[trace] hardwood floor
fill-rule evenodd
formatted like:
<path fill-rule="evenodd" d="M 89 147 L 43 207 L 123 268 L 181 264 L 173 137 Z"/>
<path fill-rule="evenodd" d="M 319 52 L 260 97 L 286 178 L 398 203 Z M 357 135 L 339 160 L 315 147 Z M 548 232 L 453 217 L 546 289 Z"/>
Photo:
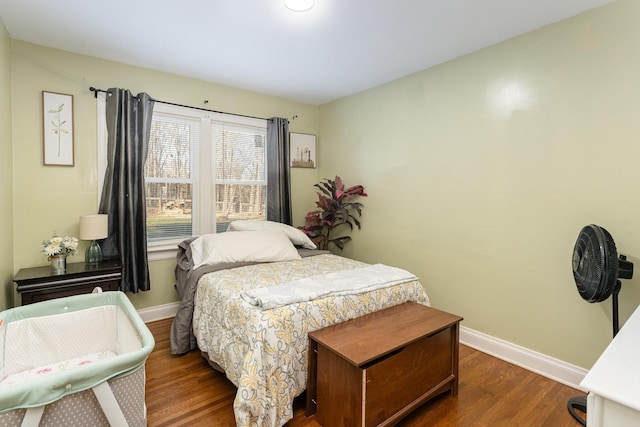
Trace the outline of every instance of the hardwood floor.
<path fill-rule="evenodd" d="M 460 345 L 460 367 L 459 394 L 456 398 L 445 394 L 425 404 L 402 421 L 398 426 L 407 427 L 430 426 L 492 426 L 527 426 L 572 427 L 580 425 L 569 413 L 566 407 L 568 399 L 584 393 L 465 346 Z M 169 334 L 171 318 L 147 324 L 156 339 L 156 345 L 146 364 L 146 398 L 149 427 L 174 426 L 202 426 L 225 427 L 236 425 L 232 406 L 236 390 L 232 383 L 222 374 L 210 368 L 197 351 L 181 356 L 171 355 L 169 349 Z M 284 427 L 320 427 L 313 416 L 308 418 L 304 415 L 304 399 L 297 398 L 294 407 L 294 417 Z"/>

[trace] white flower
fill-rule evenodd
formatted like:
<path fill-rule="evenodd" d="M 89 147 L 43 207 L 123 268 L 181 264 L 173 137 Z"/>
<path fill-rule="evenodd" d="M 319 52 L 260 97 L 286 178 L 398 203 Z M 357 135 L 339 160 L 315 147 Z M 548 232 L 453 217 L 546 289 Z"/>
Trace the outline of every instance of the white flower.
<path fill-rule="evenodd" d="M 51 244 L 46 245 L 43 250 L 49 256 L 55 255 L 59 253 L 61 250 L 61 246 L 57 244 L 53 243 L 49 243 Z"/>
<path fill-rule="evenodd" d="M 66 256 L 73 255 L 76 251 L 78 247 L 78 239 L 75 237 L 70 237 L 68 236 L 62 237 L 55 235 L 49 239 L 42 242 L 42 251 L 49 257 L 60 255 L 64 255 Z"/>
<path fill-rule="evenodd" d="M 78 239 L 74 237 L 73 238 L 65 237 L 62 242 L 62 244 L 64 248 L 72 250 L 76 250 L 78 246 Z"/>

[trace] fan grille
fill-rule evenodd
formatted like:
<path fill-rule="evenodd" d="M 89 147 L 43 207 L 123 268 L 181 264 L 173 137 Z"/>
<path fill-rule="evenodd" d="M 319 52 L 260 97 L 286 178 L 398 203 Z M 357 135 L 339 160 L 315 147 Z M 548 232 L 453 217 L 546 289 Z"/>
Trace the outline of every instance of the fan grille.
<path fill-rule="evenodd" d="M 580 296 L 589 302 L 600 302 L 606 300 L 613 292 L 618 274 L 618 254 L 613 239 L 605 228 L 592 224 L 582 228 L 575 245 L 572 259 L 574 277 Z"/>

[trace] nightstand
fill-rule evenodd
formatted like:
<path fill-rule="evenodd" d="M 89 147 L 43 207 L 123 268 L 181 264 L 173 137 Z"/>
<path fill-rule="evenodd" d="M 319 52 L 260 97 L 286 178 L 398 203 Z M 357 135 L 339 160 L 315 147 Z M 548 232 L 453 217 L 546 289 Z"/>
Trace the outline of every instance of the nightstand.
<path fill-rule="evenodd" d="M 21 294 L 22 305 L 68 296 L 89 293 L 97 286 L 101 287 L 103 291 L 115 291 L 119 289 L 122 273 L 122 266 L 120 260 L 105 260 L 98 265 L 93 266 L 82 263 L 68 263 L 66 272 L 62 274 L 52 274 L 49 266 L 20 269 L 13 280 L 17 285 L 17 292 Z"/>

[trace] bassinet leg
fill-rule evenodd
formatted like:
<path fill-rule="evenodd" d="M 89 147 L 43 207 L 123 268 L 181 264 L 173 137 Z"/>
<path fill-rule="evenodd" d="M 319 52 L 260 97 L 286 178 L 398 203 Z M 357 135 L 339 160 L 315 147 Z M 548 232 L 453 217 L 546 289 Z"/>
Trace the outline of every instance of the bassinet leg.
<path fill-rule="evenodd" d="M 39 424 L 41 419 L 44 412 L 45 406 L 40 406 L 38 407 L 30 408 L 26 409 L 25 415 L 22 422 L 21 427 L 37 427 Z"/>
<path fill-rule="evenodd" d="M 104 381 L 92 388 L 95 395 L 111 427 L 127 427 L 128 424 L 116 399 L 109 385 L 106 381 Z"/>

